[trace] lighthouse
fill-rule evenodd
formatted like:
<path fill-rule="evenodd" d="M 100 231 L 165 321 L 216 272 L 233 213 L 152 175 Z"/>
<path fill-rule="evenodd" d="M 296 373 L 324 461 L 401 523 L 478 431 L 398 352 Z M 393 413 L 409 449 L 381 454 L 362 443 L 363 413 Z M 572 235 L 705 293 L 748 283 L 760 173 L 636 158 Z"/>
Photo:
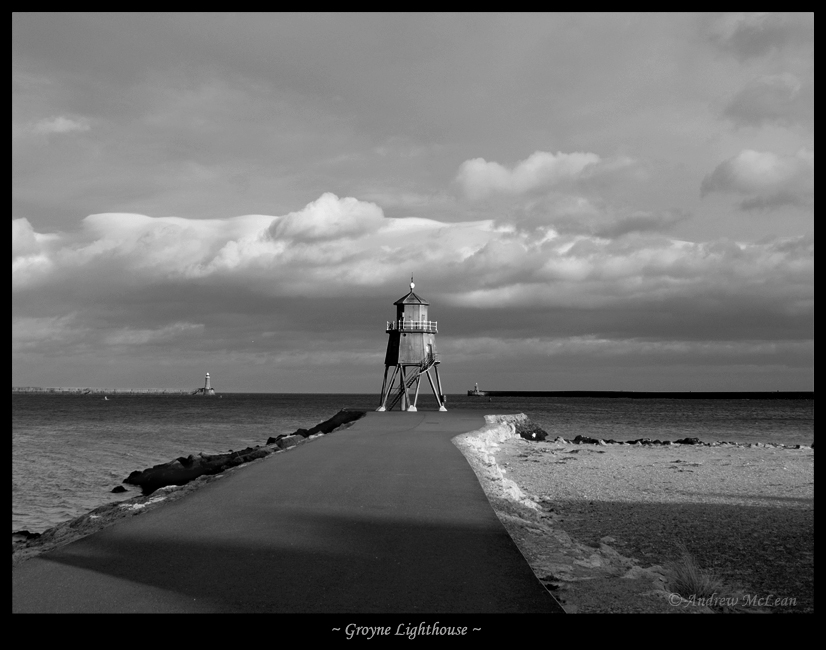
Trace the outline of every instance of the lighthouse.
<path fill-rule="evenodd" d="M 190 394 L 196 395 L 211 396 L 215 396 L 215 390 L 211 387 L 210 374 L 207 372 L 205 376 L 205 384 L 203 388 L 197 389 Z"/>
<path fill-rule="evenodd" d="M 426 376 L 439 405 L 439 411 L 446 411 L 445 400 L 441 385 L 438 369 L 440 361 L 436 351 L 435 338 L 437 331 L 437 322 L 428 319 L 428 303 L 414 292 L 415 285 L 411 279 L 409 293 L 395 302 L 396 312 L 396 320 L 387 322 L 386 329 L 388 340 L 379 411 L 391 410 L 398 404 L 402 411 L 417 411 L 416 406 L 422 377 Z"/>

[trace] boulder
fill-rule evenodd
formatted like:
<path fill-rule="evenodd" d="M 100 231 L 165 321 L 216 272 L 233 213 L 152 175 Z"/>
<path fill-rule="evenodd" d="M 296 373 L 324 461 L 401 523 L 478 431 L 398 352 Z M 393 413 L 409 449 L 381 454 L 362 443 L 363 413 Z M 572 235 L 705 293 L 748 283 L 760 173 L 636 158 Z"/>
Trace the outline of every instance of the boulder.
<path fill-rule="evenodd" d="M 598 445 L 599 441 L 598 439 L 580 435 L 579 435 L 571 441 L 575 444 L 591 444 Z"/>
<path fill-rule="evenodd" d="M 201 476 L 217 474 L 231 468 L 268 455 L 274 451 L 269 448 L 257 446 L 238 451 L 231 450 L 227 453 L 214 455 L 200 454 L 179 457 L 172 461 L 154 466 L 141 471 L 133 471 L 122 483 L 139 486 L 145 496 L 163 487 L 184 485 Z M 317 433 L 329 433 L 343 425 L 363 417 L 367 412 L 343 409 L 331 418 L 308 430 L 300 429 L 290 435 L 282 435 L 268 439 L 267 445 L 275 445 L 282 449 L 288 448 Z"/>
<path fill-rule="evenodd" d="M 122 482 L 140 487 L 145 496 L 163 487 L 174 485 L 179 486 L 184 485 L 197 478 L 204 475 L 214 475 L 236 466 L 261 458 L 270 454 L 272 450 L 256 446 L 224 454 L 209 455 L 203 454 L 181 457 L 168 463 L 160 464 L 144 470 L 133 472 Z"/>
<path fill-rule="evenodd" d="M 304 441 L 304 437 L 299 434 L 294 434 L 286 436 L 280 437 L 275 444 L 281 449 L 286 449 L 295 446 L 300 443 Z"/>
<path fill-rule="evenodd" d="M 548 435 L 545 431 L 530 421 L 527 422 L 518 420 L 514 423 L 515 427 L 515 432 L 524 439 L 534 441 L 544 441 Z"/>
<path fill-rule="evenodd" d="M 366 415 L 366 411 L 342 409 L 332 417 L 325 421 L 316 425 L 310 429 L 299 428 L 291 434 L 281 434 L 275 437 L 269 437 L 266 444 L 268 445 L 279 444 L 280 440 L 289 436 L 299 436 L 302 438 L 307 438 L 318 433 L 328 434 L 332 432 L 345 424 L 352 422 Z"/>
<path fill-rule="evenodd" d="M 325 421 L 316 425 L 309 430 L 299 429 L 292 435 L 300 435 L 305 438 L 318 433 L 322 433 L 326 434 L 331 432 L 345 424 L 352 422 L 366 415 L 366 411 L 351 410 L 343 409 L 332 417 Z"/>

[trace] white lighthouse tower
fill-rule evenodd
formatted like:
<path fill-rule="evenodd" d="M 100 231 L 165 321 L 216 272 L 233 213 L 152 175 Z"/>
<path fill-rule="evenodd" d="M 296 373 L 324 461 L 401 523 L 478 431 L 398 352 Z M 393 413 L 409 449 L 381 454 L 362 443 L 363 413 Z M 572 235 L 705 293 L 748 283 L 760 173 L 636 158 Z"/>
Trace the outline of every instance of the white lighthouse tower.
<path fill-rule="evenodd" d="M 215 390 L 211 387 L 210 374 L 207 372 L 205 376 L 205 384 L 203 388 L 200 388 L 194 391 L 192 394 L 197 395 L 211 396 L 215 396 Z"/>
<path fill-rule="evenodd" d="M 409 293 L 394 303 L 396 307 L 396 320 L 387 322 L 386 331 L 389 336 L 385 361 L 385 367 L 379 411 L 391 410 L 398 404 L 402 411 L 415 411 L 422 377 L 426 376 L 439 405 L 439 411 L 447 411 L 438 371 L 439 359 L 435 343 L 435 335 L 437 331 L 437 322 L 428 320 L 428 303 L 412 291 L 415 286 L 411 278 Z M 394 368 L 389 383 L 387 378 L 391 368 Z"/>

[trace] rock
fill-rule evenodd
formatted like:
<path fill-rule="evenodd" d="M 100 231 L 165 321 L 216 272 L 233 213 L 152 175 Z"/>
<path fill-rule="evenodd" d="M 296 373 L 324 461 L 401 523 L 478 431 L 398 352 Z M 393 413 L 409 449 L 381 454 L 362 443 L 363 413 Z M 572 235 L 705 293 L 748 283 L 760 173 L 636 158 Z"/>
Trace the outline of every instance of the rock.
<path fill-rule="evenodd" d="M 572 442 L 575 444 L 591 444 L 598 445 L 599 441 L 598 439 L 580 435 L 578 435 Z"/>
<path fill-rule="evenodd" d="M 122 482 L 138 486 L 146 496 L 163 487 L 184 485 L 197 478 L 204 475 L 213 475 L 235 466 L 269 455 L 273 450 L 257 447 L 251 447 L 246 449 L 225 454 L 210 455 L 202 454 L 179 458 L 167 463 L 157 465 L 142 471 L 134 471 Z"/>
<path fill-rule="evenodd" d="M 291 434 L 281 434 L 277 436 L 268 438 L 266 444 L 271 445 L 275 444 L 280 446 L 279 441 L 290 436 L 299 436 L 305 439 L 318 434 L 327 434 L 366 415 L 366 411 L 342 409 L 331 418 L 309 429 L 300 428 Z"/>
<path fill-rule="evenodd" d="M 25 530 L 13 531 L 12 534 L 12 543 L 17 544 L 24 543 L 41 537 L 41 533 L 33 533 L 29 531 L 24 529 Z"/>
<path fill-rule="evenodd" d="M 291 447 L 295 446 L 304 440 L 304 437 L 299 434 L 293 434 L 288 436 L 280 437 L 276 443 L 280 449 L 287 449 Z"/>
<path fill-rule="evenodd" d="M 680 444 L 693 445 L 701 444 L 700 438 L 689 438 L 688 437 L 675 441 L 676 444 Z"/>
<path fill-rule="evenodd" d="M 127 484 L 139 486 L 145 496 L 163 487 L 170 486 L 182 486 L 203 475 L 214 475 L 229 469 L 269 455 L 274 450 L 257 446 L 238 451 L 231 450 L 227 453 L 214 455 L 200 454 L 179 457 L 172 461 L 154 466 L 145 470 L 132 472 L 123 482 Z M 317 433 L 328 433 L 343 425 L 363 417 L 367 412 L 343 409 L 331 418 L 308 430 L 299 428 L 294 434 L 271 437 L 267 440 L 267 445 L 275 445 L 282 449 L 291 447 L 308 437 Z M 113 491 L 126 491 L 122 487 Z"/>
<path fill-rule="evenodd" d="M 127 489 L 122 486 L 123 485 L 118 485 L 111 490 L 111 493 L 120 493 L 127 492 Z"/>
<path fill-rule="evenodd" d="M 515 432 L 524 439 L 534 441 L 544 441 L 548 435 L 545 431 L 530 421 L 516 421 L 514 424 Z"/>
<path fill-rule="evenodd" d="M 300 435 L 305 438 L 316 433 L 322 433 L 326 434 L 332 432 L 343 425 L 357 420 L 366 415 L 366 411 L 351 410 L 343 409 L 332 417 L 308 430 L 303 429 L 299 429 L 292 435 Z"/>

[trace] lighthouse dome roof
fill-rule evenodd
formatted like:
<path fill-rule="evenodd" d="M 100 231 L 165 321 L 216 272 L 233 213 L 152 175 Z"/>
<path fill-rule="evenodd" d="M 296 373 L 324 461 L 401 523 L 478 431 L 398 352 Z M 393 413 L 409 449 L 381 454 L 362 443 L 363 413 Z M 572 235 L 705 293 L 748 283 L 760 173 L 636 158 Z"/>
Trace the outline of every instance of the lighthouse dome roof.
<path fill-rule="evenodd" d="M 394 305 L 415 304 L 422 305 L 429 305 L 429 303 L 420 297 L 412 290 L 406 295 L 398 300 L 394 302 Z"/>

